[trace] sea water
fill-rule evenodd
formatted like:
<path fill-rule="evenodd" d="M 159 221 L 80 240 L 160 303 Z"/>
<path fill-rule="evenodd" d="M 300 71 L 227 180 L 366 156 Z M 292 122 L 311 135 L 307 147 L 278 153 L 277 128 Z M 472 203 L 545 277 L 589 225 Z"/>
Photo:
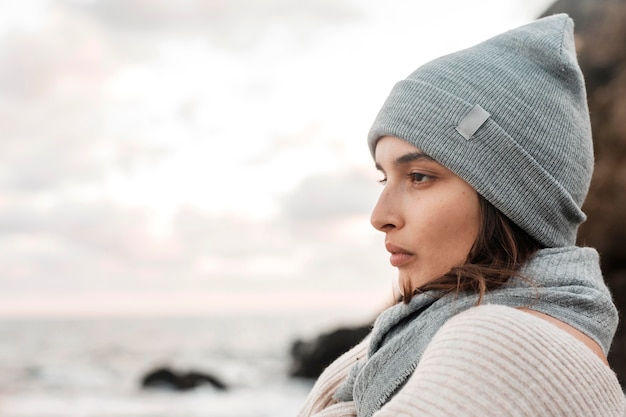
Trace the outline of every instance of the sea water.
<path fill-rule="evenodd" d="M 18 319 L 0 320 L 0 417 L 169 417 L 186 416 L 230 417 L 295 416 L 311 387 L 312 381 L 293 379 L 288 376 L 290 345 L 295 338 L 310 337 L 332 326 L 329 318 L 284 314 L 278 316 L 263 315 L 180 318 Z M 141 378 L 148 372 L 163 365 L 181 371 L 192 370 L 212 374 L 230 387 L 225 392 L 204 386 L 188 391 L 148 390 L 141 388 Z"/>

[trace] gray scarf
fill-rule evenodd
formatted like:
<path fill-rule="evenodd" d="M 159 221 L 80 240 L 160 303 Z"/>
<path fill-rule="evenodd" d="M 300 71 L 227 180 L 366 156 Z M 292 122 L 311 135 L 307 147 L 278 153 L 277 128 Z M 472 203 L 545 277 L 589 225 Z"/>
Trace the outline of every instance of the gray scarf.
<path fill-rule="evenodd" d="M 558 319 L 578 329 L 596 341 L 607 354 L 617 326 L 618 314 L 602 276 L 597 252 L 590 248 L 567 247 L 540 250 L 521 270 L 521 275 L 529 280 L 511 279 L 503 286 L 488 292 L 483 299 L 482 304 L 495 304 L 516 307 L 527 307 Z M 478 299 L 476 294 L 449 294 L 441 297 L 432 291 L 416 295 L 408 304 L 398 304 L 386 310 L 377 318 L 372 331 L 367 359 L 358 362 L 353 366 L 347 379 L 335 394 L 337 401 L 355 400 L 358 417 L 370 417 L 398 391 L 415 369 L 425 348 L 438 330 L 449 318 L 476 305 Z"/>

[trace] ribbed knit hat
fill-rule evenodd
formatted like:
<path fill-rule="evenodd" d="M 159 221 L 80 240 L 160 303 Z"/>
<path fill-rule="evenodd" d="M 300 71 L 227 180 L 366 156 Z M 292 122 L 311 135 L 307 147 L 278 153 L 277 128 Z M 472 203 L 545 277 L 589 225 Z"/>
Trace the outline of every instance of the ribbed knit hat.
<path fill-rule="evenodd" d="M 487 40 L 477 45 L 429 62 L 395 85 L 379 113 L 368 135 L 370 150 L 374 156 L 377 140 L 383 136 L 396 136 L 414 145 L 468 182 L 476 191 L 519 226 L 546 247 L 574 246 L 578 226 L 586 219 L 581 207 L 588 190 L 594 165 L 591 129 L 583 76 L 576 59 L 572 21 L 565 13 L 540 19 Z"/>

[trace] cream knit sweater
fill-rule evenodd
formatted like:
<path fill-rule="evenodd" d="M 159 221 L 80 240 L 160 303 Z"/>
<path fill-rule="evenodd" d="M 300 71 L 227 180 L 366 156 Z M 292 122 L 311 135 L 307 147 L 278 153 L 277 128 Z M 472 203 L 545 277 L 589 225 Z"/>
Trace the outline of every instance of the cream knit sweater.
<path fill-rule="evenodd" d="M 441 327 L 424 352 L 417 368 L 402 389 L 373 416 L 378 417 L 417 416 L 421 417 L 466 416 L 497 417 L 626 417 L 626 400 L 614 372 L 580 341 L 545 320 L 510 307 L 494 305 L 483 305 L 468 310 L 454 317 Z M 355 417 L 356 413 L 353 402 L 337 403 L 332 397 L 355 361 L 367 356 L 367 339 L 338 359 L 326 369 L 315 384 L 298 417 Z"/>

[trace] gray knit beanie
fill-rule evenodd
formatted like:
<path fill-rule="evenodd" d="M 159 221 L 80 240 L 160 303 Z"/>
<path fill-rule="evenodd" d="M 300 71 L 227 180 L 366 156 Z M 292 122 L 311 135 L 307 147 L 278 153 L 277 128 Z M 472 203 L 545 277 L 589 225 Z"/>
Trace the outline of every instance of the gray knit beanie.
<path fill-rule="evenodd" d="M 574 246 L 578 226 L 586 219 L 581 207 L 588 190 L 594 164 L 591 129 L 583 76 L 577 62 L 573 34 L 573 22 L 565 13 L 544 18 L 494 37 L 470 48 L 439 58 L 424 65 L 395 85 L 370 130 L 368 142 L 373 156 L 378 138 L 388 135 L 398 137 L 414 145 L 468 182 L 476 191 L 519 226 L 546 247 Z"/>

